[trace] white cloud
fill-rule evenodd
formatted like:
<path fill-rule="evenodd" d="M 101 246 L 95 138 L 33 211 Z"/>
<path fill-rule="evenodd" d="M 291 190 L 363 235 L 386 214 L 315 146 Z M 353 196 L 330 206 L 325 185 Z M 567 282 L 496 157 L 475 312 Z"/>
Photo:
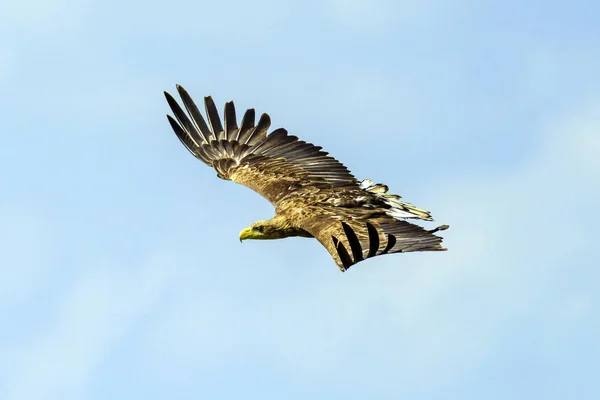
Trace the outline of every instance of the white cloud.
<path fill-rule="evenodd" d="M 65 294 L 61 296 L 50 323 L 39 330 L 36 335 L 11 348 L 6 354 L 11 354 L 14 359 L 8 360 L 13 366 L 12 377 L 5 382 L 10 382 L 5 399 L 16 399 L 80 398 L 86 390 L 95 369 L 110 352 L 111 348 L 130 330 L 140 316 L 158 300 L 165 286 L 171 283 L 169 277 L 169 259 L 158 253 L 153 255 L 152 260 L 136 267 L 101 262 L 81 264 L 83 274 Z"/>
<path fill-rule="evenodd" d="M 38 290 L 42 288 L 48 273 L 48 267 L 52 261 L 54 254 L 52 247 L 53 241 L 53 230 L 45 215 L 27 207 L 19 207 L 8 204 L 0 204 L 0 273 L 0 311 L 6 310 L 23 301 Z"/>

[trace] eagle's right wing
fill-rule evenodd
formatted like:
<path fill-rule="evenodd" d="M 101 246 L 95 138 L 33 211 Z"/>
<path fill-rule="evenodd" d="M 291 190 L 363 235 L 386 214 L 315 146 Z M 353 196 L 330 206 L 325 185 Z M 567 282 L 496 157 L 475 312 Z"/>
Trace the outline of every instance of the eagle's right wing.
<path fill-rule="evenodd" d="M 328 207 L 311 207 L 310 211 L 304 213 L 305 217 L 299 225 L 317 239 L 328 251 L 340 269 L 344 271 L 353 265 L 366 259 L 381 255 L 403 252 L 430 251 L 445 251 L 441 244 L 443 239 L 433 233 L 449 228 L 446 224 L 431 230 L 427 230 L 420 226 L 404 221 L 396 219 L 382 212 L 373 214 L 373 210 Z"/>

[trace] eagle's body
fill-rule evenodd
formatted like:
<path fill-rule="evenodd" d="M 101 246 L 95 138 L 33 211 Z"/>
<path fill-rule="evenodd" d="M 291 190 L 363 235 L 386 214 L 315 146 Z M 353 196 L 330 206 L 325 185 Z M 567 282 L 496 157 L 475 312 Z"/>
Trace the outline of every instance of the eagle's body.
<path fill-rule="evenodd" d="M 401 219 L 412 218 L 432 221 L 429 213 L 401 200 L 400 196 L 387 194 L 388 187 L 365 180 L 359 183 L 346 167 L 318 147 L 300 140 L 280 128 L 266 135 L 271 121 L 267 114 L 263 114 L 256 125 L 254 109 L 247 110 L 238 128 L 233 102 L 226 103 L 223 126 L 212 98 L 205 97 L 205 106 L 208 124 L 187 92 L 182 87 L 176 86 L 189 117 L 169 94 L 164 93 L 177 121 L 169 116 L 171 125 L 180 140 L 194 156 L 215 169 L 219 177 L 245 185 L 265 197 L 275 208 L 275 215 L 272 219 L 255 223 L 240 233 L 240 239 L 276 239 L 294 236 L 314 237 L 326 248 L 342 271 L 367 258 L 396 252 L 447 250 L 441 246 L 442 239 L 432 233 L 447 228 L 446 224 L 430 231 Z"/>

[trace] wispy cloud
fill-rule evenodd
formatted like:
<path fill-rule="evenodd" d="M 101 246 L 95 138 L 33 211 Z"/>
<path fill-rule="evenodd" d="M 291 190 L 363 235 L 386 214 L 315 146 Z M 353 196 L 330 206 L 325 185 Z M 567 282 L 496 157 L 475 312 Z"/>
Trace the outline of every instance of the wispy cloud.
<path fill-rule="evenodd" d="M 0 203 L 0 263 L 0 311 L 4 311 L 25 300 L 38 290 L 42 289 L 49 270 L 49 266 L 53 261 L 55 254 L 53 250 L 53 226 L 45 214 L 29 207 L 18 206 L 8 203 Z"/>
<path fill-rule="evenodd" d="M 15 353 L 15 347 L 6 353 L 16 356 L 12 361 L 14 368 L 5 381 L 10 383 L 4 396 L 8 399 L 40 399 L 81 397 L 86 391 L 95 370 L 114 346 L 132 329 L 139 317 L 148 311 L 160 297 L 164 289 L 170 282 L 168 269 L 173 258 L 165 258 L 159 254 L 154 254 L 152 259 L 137 266 L 117 264 L 110 262 L 93 262 L 82 265 L 86 270 L 59 298 L 49 316 L 49 321 L 38 328 L 38 335 L 16 345 L 21 350 Z"/>

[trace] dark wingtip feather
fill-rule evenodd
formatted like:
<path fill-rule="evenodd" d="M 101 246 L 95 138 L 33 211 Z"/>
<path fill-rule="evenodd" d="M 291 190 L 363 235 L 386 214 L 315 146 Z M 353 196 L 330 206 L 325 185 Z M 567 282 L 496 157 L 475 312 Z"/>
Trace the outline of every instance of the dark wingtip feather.
<path fill-rule="evenodd" d="M 212 128 L 212 132 L 217 136 L 217 140 L 223 139 L 221 132 L 223 132 L 223 128 L 221 122 L 217 108 L 211 96 L 206 96 L 204 99 L 206 114 L 208 118 L 208 121 Z"/>
<path fill-rule="evenodd" d="M 167 101 L 171 109 L 173 110 L 174 107 L 180 108 L 177 103 L 177 102 L 171 94 L 166 91 L 164 91 L 164 94 Z"/>
<path fill-rule="evenodd" d="M 256 126 L 256 130 L 264 130 L 265 136 L 267 132 L 267 131 L 271 124 L 271 120 L 269 115 L 267 113 L 263 113 L 259 119 L 258 123 Z"/>
<path fill-rule="evenodd" d="M 186 109 L 192 118 L 194 124 L 195 130 L 199 131 L 202 136 L 202 140 L 208 142 L 212 139 L 212 135 L 204 119 L 197 106 L 187 91 L 180 85 L 176 85 L 179 94 L 181 98 Z"/>
<path fill-rule="evenodd" d="M 247 144 L 250 146 L 256 145 L 262 141 L 267 135 L 268 130 L 271 124 L 271 121 L 269 115 L 265 113 L 263 113 L 260 118 L 257 124 L 248 137 L 245 142 Z"/>
<path fill-rule="evenodd" d="M 251 108 L 246 111 L 243 116 L 236 140 L 241 143 L 246 143 L 246 141 L 253 129 L 255 124 L 255 110 Z"/>
<path fill-rule="evenodd" d="M 168 103 L 177 120 L 181 126 L 186 131 L 188 135 L 193 138 L 197 145 L 199 144 L 200 137 L 198 133 L 186 114 L 173 97 L 169 93 L 165 92 L 165 96 Z"/>
<path fill-rule="evenodd" d="M 202 154 L 196 154 L 196 150 L 198 150 L 197 144 L 193 141 L 189 135 L 183 130 L 179 124 L 174 118 L 167 114 L 167 119 L 176 135 L 189 152 L 203 160 Z"/>
<path fill-rule="evenodd" d="M 236 133 L 237 135 L 238 127 L 236 117 L 235 107 L 233 101 L 230 101 L 225 104 L 224 112 L 225 134 L 225 139 L 230 140 L 234 140 Z"/>
<path fill-rule="evenodd" d="M 184 102 L 188 97 L 191 101 L 191 97 L 184 87 L 181 86 L 177 84 L 176 87 L 177 92 L 182 96 L 182 99 L 184 99 Z"/>

